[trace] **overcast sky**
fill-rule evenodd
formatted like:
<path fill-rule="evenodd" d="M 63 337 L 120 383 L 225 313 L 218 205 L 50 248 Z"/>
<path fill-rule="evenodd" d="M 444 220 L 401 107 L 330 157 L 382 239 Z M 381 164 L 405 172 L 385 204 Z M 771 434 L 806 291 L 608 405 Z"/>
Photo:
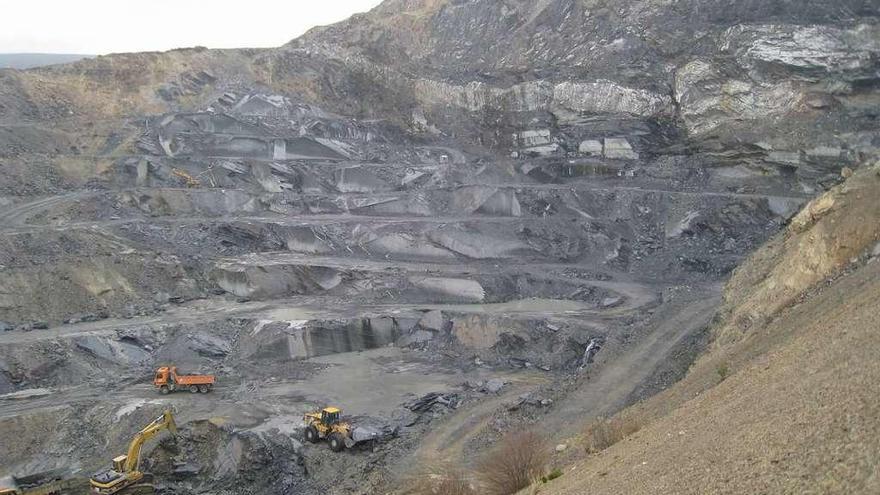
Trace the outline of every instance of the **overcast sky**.
<path fill-rule="evenodd" d="M 4 0 L 0 6 L 0 52 L 32 52 L 98 54 L 120 52 L 166 50 L 179 47 L 202 46 L 214 48 L 279 46 L 300 35 L 313 26 L 324 25 L 345 19 L 354 13 L 366 11 L 379 4 L 381 0 L 151 0 L 135 2 L 127 0 Z"/>

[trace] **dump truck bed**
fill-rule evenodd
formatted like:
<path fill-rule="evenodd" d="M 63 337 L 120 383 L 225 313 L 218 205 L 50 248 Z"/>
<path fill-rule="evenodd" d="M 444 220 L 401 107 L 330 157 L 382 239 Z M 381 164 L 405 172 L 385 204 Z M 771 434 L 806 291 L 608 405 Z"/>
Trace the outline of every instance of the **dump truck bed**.
<path fill-rule="evenodd" d="M 214 384 L 216 378 L 212 375 L 177 375 L 176 382 L 180 385 L 195 385 Z"/>

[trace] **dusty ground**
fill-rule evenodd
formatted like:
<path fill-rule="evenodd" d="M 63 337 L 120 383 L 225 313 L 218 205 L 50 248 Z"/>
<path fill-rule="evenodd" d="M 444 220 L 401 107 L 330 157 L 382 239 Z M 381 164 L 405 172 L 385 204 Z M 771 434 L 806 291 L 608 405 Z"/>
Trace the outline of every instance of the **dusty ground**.
<path fill-rule="evenodd" d="M 33 444 L 61 454 L 74 443 L 82 454 L 75 462 L 43 457 L 31 450 L 10 451 L 2 462 L 12 473 L 60 467 L 82 477 L 101 465 L 152 412 L 172 405 L 186 433 L 178 447 L 163 444 L 150 458 L 162 488 L 195 490 L 210 489 L 200 474 L 222 467 L 229 485 L 245 490 L 241 473 L 278 468 L 288 474 L 260 489 L 335 487 L 339 493 L 387 489 L 433 463 L 474 457 L 503 430 L 496 415 L 529 393 L 557 398 L 549 408 L 558 425 L 570 425 L 575 414 L 589 403 L 594 415 L 614 410 L 646 394 L 681 342 L 701 331 L 716 301 L 702 278 L 717 279 L 730 263 L 785 219 L 767 206 L 781 197 L 798 204 L 801 195 L 782 189 L 770 195 L 691 191 L 609 177 L 563 185 L 538 183 L 521 174 L 470 167 L 471 155 L 443 150 L 461 163 L 451 172 L 422 157 L 412 166 L 435 178 L 408 188 L 390 186 L 401 174 L 400 165 L 283 161 L 267 176 L 260 161 L 237 160 L 250 174 L 231 174 L 226 188 L 179 188 L 163 179 L 166 165 L 146 167 L 152 186 L 135 177 L 119 177 L 129 187 L 68 193 L 18 202 L 2 210 L 2 240 L 6 245 L 3 316 L 13 329 L 0 334 L 3 373 L 0 418 L 36 429 L 61 422 L 60 436 L 35 437 Z M 302 413 L 324 404 L 341 404 L 348 414 L 407 424 L 387 446 L 355 452 L 346 471 L 329 470 L 326 448 L 299 444 Z M 220 384 L 210 396 L 157 396 L 146 381 L 155 365 L 171 362 L 192 370 L 218 373 Z M 458 408 L 437 407 L 413 421 L 401 406 L 432 391 L 458 395 Z M 112 439 L 81 441 L 67 435 L 88 417 L 112 431 Z M 585 348 L 595 339 L 607 344 L 585 379 L 576 379 Z M 746 226 L 754 239 L 713 252 L 703 248 L 731 234 L 735 226 Z M 698 228 L 685 213 L 696 207 L 713 229 Z M 486 393 L 468 384 L 502 381 L 501 393 Z M 676 310 L 689 325 L 656 325 Z M 273 191 L 272 181 L 291 181 L 295 192 Z M 684 253 L 707 260 L 681 270 Z M 768 223 L 758 226 L 739 214 L 741 207 Z M 205 434 L 211 447 L 195 448 L 190 441 Z M 615 400 L 598 402 L 602 390 L 615 390 Z M 224 451 L 224 442 L 242 443 L 234 455 Z M 275 455 L 303 460 L 285 468 Z M 405 158 L 406 145 L 391 148 Z M 625 373 L 638 362 L 639 373 Z"/>
<path fill-rule="evenodd" d="M 876 420 L 880 411 L 877 383 L 880 377 L 876 361 L 878 320 L 874 302 L 880 293 L 880 263 L 875 262 L 847 276 L 801 304 L 780 314 L 775 321 L 757 330 L 729 352 L 747 356 L 732 375 L 601 454 L 566 469 L 564 476 L 541 489 L 541 493 L 840 493 L 873 493 L 879 490 L 876 461 L 880 455 L 880 434 Z M 716 368 L 706 365 L 693 369 L 690 374 L 720 380 Z"/>
<path fill-rule="evenodd" d="M 541 424 L 554 441 L 574 443 L 583 422 L 660 394 L 677 397 L 716 385 L 716 361 L 689 378 L 697 389 L 671 387 L 708 343 L 745 346 L 806 290 L 867 249 L 878 213 L 873 189 L 837 188 L 795 216 L 804 204 L 850 175 L 864 174 L 877 153 L 877 9 L 857 0 L 789 5 L 770 0 L 746 2 L 628 0 L 612 10 L 600 2 L 468 2 L 391 0 L 373 11 L 270 50 L 176 50 L 165 53 L 124 54 L 29 71 L 0 71 L 0 449 L 0 476 L 57 468 L 85 477 L 123 450 L 132 434 L 165 407 L 174 407 L 182 434 L 150 446 L 145 465 L 165 493 L 379 493 L 393 491 L 436 463 L 472 463 L 505 432 Z M 330 403 L 357 418 L 382 420 L 398 428 L 394 439 L 338 454 L 300 441 L 303 412 Z M 148 382 L 155 368 L 165 363 L 219 376 L 214 394 L 158 396 Z M 810 233 L 776 239 L 742 270 L 735 267 L 783 228 Z M 648 418 L 662 417 L 682 400 L 656 403 Z M 417 399 L 436 391 L 444 399 L 420 410 Z M 857 216 L 844 213 L 847 204 L 863 205 Z M 577 461 L 573 447 L 558 462 Z M 722 301 L 719 286 L 733 277 Z"/>
<path fill-rule="evenodd" d="M 604 493 L 872 493 L 878 490 L 876 461 L 880 452 L 876 420 L 878 408 L 876 355 L 878 351 L 876 304 L 880 267 L 875 246 L 879 238 L 873 224 L 862 224 L 859 235 L 847 236 L 848 242 L 816 244 L 824 232 L 857 226 L 874 209 L 878 180 L 874 170 L 867 170 L 825 196 L 836 199 L 833 206 L 806 225 L 793 222 L 788 230 L 755 254 L 727 286 L 726 297 L 730 308 L 713 329 L 718 336 L 712 349 L 698 361 L 683 380 L 665 392 L 622 413 L 643 425 L 641 430 L 611 448 L 565 469 L 566 475 L 543 488 L 541 493 L 579 493 L 597 491 Z M 812 265 L 812 277 L 802 277 L 802 271 L 781 269 L 800 256 L 805 245 L 826 263 Z M 765 320 L 743 328 L 734 341 L 729 334 L 737 316 L 748 310 L 765 315 Z M 742 278 L 759 276 L 761 286 L 742 285 Z M 762 303 L 750 297 L 750 292 L 765 293 Z M 779 263 L 766 263 L 771 256 Z"/>

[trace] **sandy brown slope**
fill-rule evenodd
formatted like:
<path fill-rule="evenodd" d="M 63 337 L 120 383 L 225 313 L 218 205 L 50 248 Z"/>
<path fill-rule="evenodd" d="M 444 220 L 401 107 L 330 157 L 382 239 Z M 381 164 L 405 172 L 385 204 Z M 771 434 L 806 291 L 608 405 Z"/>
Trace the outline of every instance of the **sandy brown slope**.
<path fill-rule="evenodd" d="M 762 316 L 733 339 L 724 338 L 692 368 L 688 376 L 673 388 L 623 413 L 643 420 L 643 430 L 605 451 L 567 468 L 563 477 L 541 488 L 541 493 L 579 494 L 734 493 L 880 493 L 880 257 L 871 255 L 880 218 L 874 211 L 880 188 L 877 170 L 867 169 L 807 207 L 805 212 L 834 197 L 836 205 L 804 224 L 796 222 L 743 266 L 728 287 L 728 301 L 736 301 L 716 330 L 728 338 L 737 326 L 729 318 L 749 313 Z M 810 265 L 815 272 L 803 277 L 803 265 L 797 261 L 826 260 Z M 804 255 L 804 247 L 825 246 L 812 257 Z M 854 260 L 849 257 L 852 248 L 866 253 Z M 850 230 L 858 221 L 863 226 L 857 234 Z M 782 269 L 787 266 L 799 268 L 793 272 Z M 752 285 L 741 284 L 750 277 Z"/>
<path fill-rule="evenodd" d="M 778 340 L 745 367 L 716 386 L 621 443 L 575 467 L 548 487 L 550 494 L 603 493 L 880 493 L 880 361 L 880 316 L 876 302 L 880 299 L 880 263 L 875 262 L 838 282 L 808 304 L 799 305 L 761 331 L 755 340 Z"/>

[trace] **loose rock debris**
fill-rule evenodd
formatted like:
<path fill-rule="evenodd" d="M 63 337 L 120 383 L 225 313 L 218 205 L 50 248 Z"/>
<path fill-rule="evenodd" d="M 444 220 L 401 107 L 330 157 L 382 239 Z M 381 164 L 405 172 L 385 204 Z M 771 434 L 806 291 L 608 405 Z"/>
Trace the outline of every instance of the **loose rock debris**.
<path fill-rule="evenodd" d="M 123 54 L 27 72 L 0 71 L 0 120 L 15 123 L 0 128 L 0 393 L 24 395 L 0 403 L 0 442 L 0 476 L 77 453 L 75 463 L 85 471 L 99 468 L 124 447 L 136 428 L 163 408 L 147 383 L 162 363 L 215 373 L 219 384 L 212 397 L 176 396 L 182 434 L 145 454 L 144 462 L 167 493 L 385 493 L 393 490 L 386 468 L 419 455 L 419 441 L 448 421 L 455 427 L 463 403 L 486 408 L 491 431 L 466 432 L 463 459 L 472 460 L 502 433 L 544 414 L 548 421 L 582 409 L 577 388 L 650 336 L 683 291 L 705 298 L 755 248 L 786 225 L 808 230 L 825 212 L 822 203 L 804 218 L 792 217 L 806 201 L 876 159 L 877 26 L 836 2 L 812 2 L 809 8 L 783 9 L 773 0 L 729 4 L 721 12 L 704 0 L 686 0 L 674 16 L 651 1 L 636 11 L 593 12 L 583 3 L 552 0 L 548 2 L 466 2 L 418 13 L 427 22 L 412 24 L 412 13 L 386 6 L 273 50 L 178 50 L 162 54 Z M 340 459 L 326 449 L 304 449 L 299 440 L 302 412 L 332 401 L 364 421 L 362 434 L 376 445 Z M 673 377 L 691 354 L 662 346 L 656 376 Z M 635 27 L 664 48 L 652 51 L 624 36 Z M 656 384 L 630 385 L 633 399 Z"/>

